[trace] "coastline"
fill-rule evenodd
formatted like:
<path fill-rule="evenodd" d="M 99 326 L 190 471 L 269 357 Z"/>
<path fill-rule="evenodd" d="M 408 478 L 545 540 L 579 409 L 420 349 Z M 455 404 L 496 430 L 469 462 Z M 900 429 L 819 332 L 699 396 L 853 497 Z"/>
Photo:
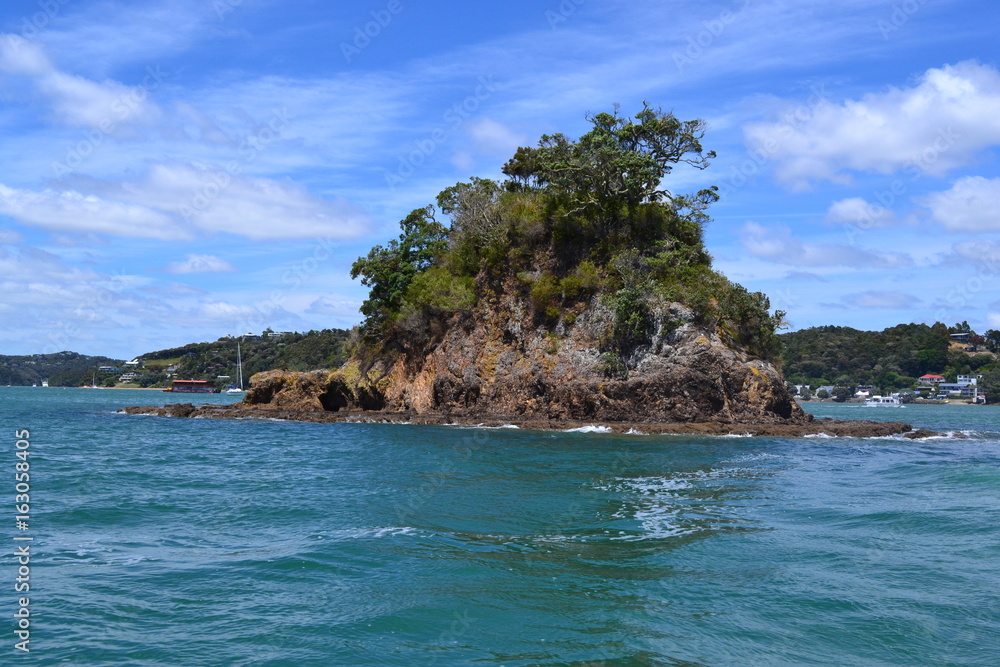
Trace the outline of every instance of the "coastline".
<path fill-rule="evenodd" d="M 132 406 L 124 408 L 121 414 L 203 419 L 259 419 L 325 423 L 382 423 L 473 426 L 490 428 L 509 427 L 554 431 L 566 431 L 580 429 L 627 435 L 688 434 L 692 435 L 797 437 L 814 436 L 847 437 L 884 437 L 899 435 L 909 438 L 938 437 L 944 434 L 921 429 L 915 430 L 909 423 L 900 422 L 844 421 L 825 418 L 799 424 L 759 424 L 712 422 L 625 422 L 556 420 L 499 415 L 484 415 L 473 418 L 442 413 L 428 413 L 349 410 L 341 411 L 303 411 L 253 407 L 240 404 L 225 405 L 180 403 L 162 406 Z"/>

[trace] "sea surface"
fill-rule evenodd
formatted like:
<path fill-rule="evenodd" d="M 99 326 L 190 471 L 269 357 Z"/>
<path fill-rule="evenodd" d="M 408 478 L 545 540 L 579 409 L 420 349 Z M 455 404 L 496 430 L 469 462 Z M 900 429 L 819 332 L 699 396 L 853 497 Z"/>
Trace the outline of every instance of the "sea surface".
<path fill-rule="evenodd" d="M 260 420 L 189 420 L 117 414 L 122 406 L 181 401 L 234 402 L 239 396 L 179 396 L 143 391 L 0 387 L 6 510 L 0 601 L 5 618 L 0 665 L 569 665 L 599 667 L 638 665 L 1000 665 L 1000 407 L 914 406 L 898 409 L 829 404 L 805 405 L 819 416 L 896 420 L 960 436 L 926 440 L 657 436 L 378 424 L 309 424 Z M 16 649 L 16 546 L 30 543 L 30 655 Z M 15 529 L 15 430 L 30 430 L 30 523 L 27 532 Z"/>

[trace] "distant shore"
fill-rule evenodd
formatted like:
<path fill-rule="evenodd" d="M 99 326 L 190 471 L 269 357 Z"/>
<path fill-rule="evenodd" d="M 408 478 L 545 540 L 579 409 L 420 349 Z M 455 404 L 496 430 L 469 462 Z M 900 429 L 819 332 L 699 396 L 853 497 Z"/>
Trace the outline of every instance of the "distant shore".
<path fill-rule="evenodd" d="M 812 398 L 814 399 L 805 400 L 799 397 L 794 397 L 794 400 L 800 405 L 821 403 L 825 404 L 858 405 L 865 405 L 865 399 L 851 399 L 841 402 L 831 398 L 823 399 Z M 942 400 L 918 399 L 903 405 L 974 405 L 985 406 L 986 404 L 977 404 L 971 403 L 965 400 L 952 400 L 948 399 Z"/>

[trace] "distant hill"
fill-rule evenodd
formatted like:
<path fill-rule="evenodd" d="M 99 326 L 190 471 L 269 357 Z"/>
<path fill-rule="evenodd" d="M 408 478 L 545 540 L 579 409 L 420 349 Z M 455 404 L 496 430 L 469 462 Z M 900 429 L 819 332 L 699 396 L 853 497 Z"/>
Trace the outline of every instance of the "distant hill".
<path fill-rule="evenodd" d="M 241 346 L 244 380 L 258 372 L 277 369 L 296 370 L 311 370 L 321 368 L 338 368 L 345 359 L 343 347 L 349 335 L 347 330 L 329 329 L 304 333 L 294 332 L 271 336 L 266 332 L 259 337 L 245 338 L 222 338 L 213 342 L 192 343 L 184 346 L 146 353 L 138 356 L 139 367 L 127 367 L 124 360 L 84 355 L 69 351 L 52 354 L 9 356 L 0 355 L 0 385 L 29 386 L 47 381 L 52 386 L 76 387 L 96 381 L 101 386 L 114 385 L 124 372 L 136 372 L 132 385 L 144 387 L 169 385 L 171 378 L 209 380 L 221 387 L 237 381 L 237 339 Z M 100 367 L 110 367 L 107 372 L 99 371 Z M 227 374 L 231 379 L 218 379 Z"/>
<path fill-rule="evenodd" d="M 796 384 L 848 386 L 862 384 L 869 384 L 888 389 L 902 389 L 913 385 L 918 377 L 927 373 L 943 375 L 953 381 L 956 374 L 984 373 L 1000 369 L 997 359 L 988 349 L 996 347 L 995 332 L 989 332 L 975 351 L 969 351 L 951 342 L 950 334 L 957 330 L 936 322 L 933 326 L 922 324 L 902 324 L 880 331 L 861 331 L 849 327 L 823 326 L 782 334 L 783 352 L 783 371 L 787 380 Z"/>
<path fill-rule="evenodd" d="M 79 386 L 85 382 L 89 383 L 98 367 L 103 366 L 121 367 L 124 361 L 101 356 L 90 356 L 68 351 L 50 354 L 18 355 L 14 356 L 0 355 L 0 385 L 29 386 L 34 384 L 41 385 L 42 381 L 48 381 L 51 386 Z"/>
<path fill-rule="evenodd" d="M 302 333 L 293 332 L 278 335 L 268 331 L 255 338 L 221 338 L 213 342 L 192 343 L 184 346 L 145 353 L 136 358 L 143 364 L 136 382 L 141 386 L 157 386 L 169 384 L 168 371 L 174 378 L 216 381 L 217 385 L 235 384 L 237 380 L 237 341 L 242 355 L 243 375 L 245 382 L 254 373 L 277 369 L 306 371 L 321 368 L 337 369 L 346 359 L 343 348 L 350 331 L 338 329 L 327 329 Z M 221 380 L 218 376 L 230 376 Z"/>

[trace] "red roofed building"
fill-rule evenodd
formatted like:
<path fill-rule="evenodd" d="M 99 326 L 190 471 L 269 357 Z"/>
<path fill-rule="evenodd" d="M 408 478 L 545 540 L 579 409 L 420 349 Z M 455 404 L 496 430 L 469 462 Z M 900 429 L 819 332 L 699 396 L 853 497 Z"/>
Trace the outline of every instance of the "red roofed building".
<path fill-rule="evenodd" d="M 943 376 L 932 374 L 926 374 L 918 378 L 919 384 L 930 385 L 935 385 L 944 382 L 945 378 Z"/>

